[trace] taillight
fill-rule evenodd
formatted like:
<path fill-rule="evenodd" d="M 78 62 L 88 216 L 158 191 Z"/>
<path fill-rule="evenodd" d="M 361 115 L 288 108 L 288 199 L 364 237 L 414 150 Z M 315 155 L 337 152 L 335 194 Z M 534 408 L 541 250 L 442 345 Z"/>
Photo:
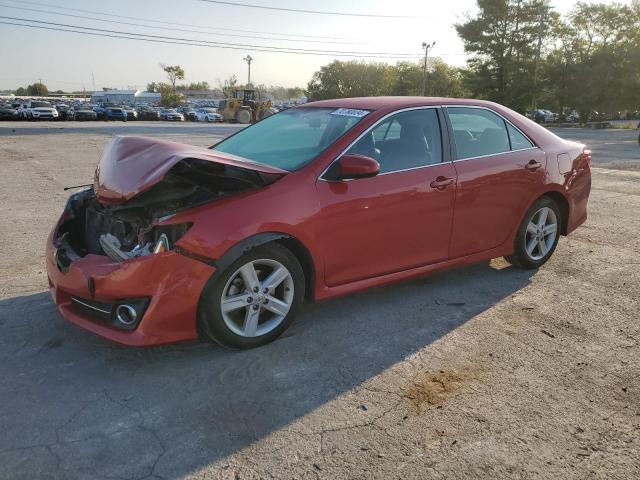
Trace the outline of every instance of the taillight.
<path fill-rule="evenodd" d="M 592 157 L 592 153 L 590 149 L 585 148 L 582 153 L 583 161 L 587 163 L 588 166 L 591 166 Z"/>

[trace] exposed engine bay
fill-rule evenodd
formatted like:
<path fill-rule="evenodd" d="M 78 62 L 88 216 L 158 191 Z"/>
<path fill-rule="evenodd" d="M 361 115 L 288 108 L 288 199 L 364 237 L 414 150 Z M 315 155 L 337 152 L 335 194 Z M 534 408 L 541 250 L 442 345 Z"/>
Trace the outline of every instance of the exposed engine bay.
<path fill-rule="evenodd" d="M 192 224 L 158 225 L 164 220 L 176 213 L 225 197 L 267 185 L 277 180 L 280 176 L 194 158 L 186 158 L 175 164 L 158 183 L 130 199 L 120 203 L 100 202 L 93 188 L 78 192 L 69 198 L 54 242 L 58 252 L 58 267 L 65 270 L 71 262 L 88 254 L 106 255 L 112 260 L 118 262 L 171 250 L 175 244 L 190 228 Z"/>

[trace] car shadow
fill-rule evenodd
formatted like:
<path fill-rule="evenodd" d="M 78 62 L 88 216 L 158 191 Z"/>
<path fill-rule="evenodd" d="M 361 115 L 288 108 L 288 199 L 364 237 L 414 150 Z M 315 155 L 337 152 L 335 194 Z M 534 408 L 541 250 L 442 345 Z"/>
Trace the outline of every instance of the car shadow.
<path fill-rule="evenodd" d="M 35 478 L 44 470 L 53 478 L 144 477 L 152 472 L 165 478 L 178 478 L 215 463 L 303 417 L 429 345 L 529 284 L 532 273 L 495 261 L 471 266 L 308 306 L 284 337 L 265 347 L 248 351 L 231 351 L 205 342 L 141 349 L 118 346 L 79 329 L 61 318 L 46 292 L 0 301 L 0 404 L 0 476 Z"/>

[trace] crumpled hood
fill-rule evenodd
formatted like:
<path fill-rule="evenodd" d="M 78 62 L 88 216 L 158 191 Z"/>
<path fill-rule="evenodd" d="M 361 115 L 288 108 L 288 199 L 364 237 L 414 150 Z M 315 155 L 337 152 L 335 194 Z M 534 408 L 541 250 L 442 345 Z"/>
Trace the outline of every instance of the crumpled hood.
<path fill-rule="evenodd" d="M 106 203 L 122 203 L 147 190 L 161 181 L 170 169 L 180 161 L 186 159 L 198 159 L 272 175 L 284 175 L 290 172 L 209 149 L 173 142 L 145 137 L 129 136 L 116 136 L 104 150 L 95 173 L 94 190 L 99 201 Z"/>

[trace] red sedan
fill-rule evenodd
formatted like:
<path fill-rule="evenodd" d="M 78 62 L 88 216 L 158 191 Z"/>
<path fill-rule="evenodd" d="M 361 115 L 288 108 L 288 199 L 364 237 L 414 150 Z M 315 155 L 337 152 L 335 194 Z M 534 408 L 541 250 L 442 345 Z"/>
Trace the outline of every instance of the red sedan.
<path fill-rule="evenodd" d="M 126 345 L 152 345 L 206 337 L 233 348 L 251 348 L 274 340 L 291 324 L 305 298 L 320 300 L 452 267 L 502 256 L 520 268 L 538 268 L 550 258 L 561 235 L 567 235 L 585 221 L 590 184 L 590 153 L 583 145 L 563 140 L 544 128 L 503 106 L 483 101 L 415 97 L 382 97 L 319 101 L 282 112 L 241 131 L 208 149 L 141 137 L 116 137 L 105 151 L 97 168 L 93 188 L 73 194 L 47 242 L 47 267 L 52 296 L 63 316 L 85 329 Z"/>

